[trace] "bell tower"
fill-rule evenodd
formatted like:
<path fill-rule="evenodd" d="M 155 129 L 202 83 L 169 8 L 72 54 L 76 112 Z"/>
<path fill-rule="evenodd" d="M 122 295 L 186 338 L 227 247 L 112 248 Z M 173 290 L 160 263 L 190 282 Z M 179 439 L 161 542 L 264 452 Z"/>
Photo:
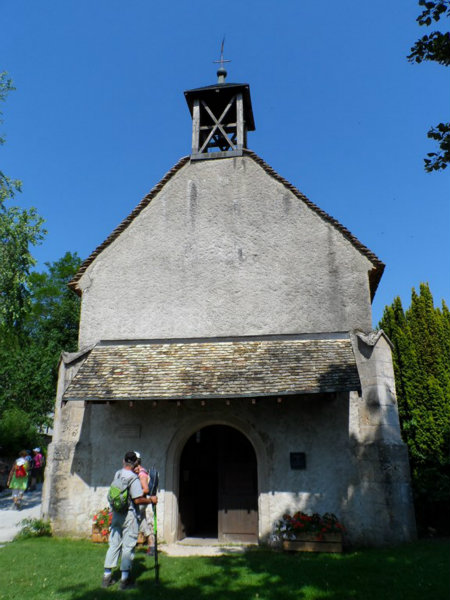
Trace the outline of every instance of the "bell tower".
<path fill-rule="evenodd" d="M 224 62 L 230 62 L 223 59 L 223 44 L 220 61 L 220 66 L 217 72 L 218 79 L 217 84 L 185 91 L 184 93 L 192 118 L 192 141 L 191 160 L 199 160 L 239 156 L 243 155 L 243 148 L 247 148 L 247 132 L 255 130 L 249 84 L 226 83 L 227 72 L 224 67 Z"/>

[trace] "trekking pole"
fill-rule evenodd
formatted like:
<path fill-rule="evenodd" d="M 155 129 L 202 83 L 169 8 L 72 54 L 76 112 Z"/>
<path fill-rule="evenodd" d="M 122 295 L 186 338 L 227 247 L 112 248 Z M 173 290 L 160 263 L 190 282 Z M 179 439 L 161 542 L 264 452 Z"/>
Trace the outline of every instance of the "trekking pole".
<path fill-rule="evenodd" d="M 156 503 L 152 505 L 154 519 L 153 523 L 154 543 L 155 577 L 155 583 L 159 584 L 159 567 L 158 556 L 157 533 L 157 510 Z M 156 496 L 158 487 L 159 479 L 159 474 L 155 467 L 152 467 L 149 472 L 149 490 L 151 496 Z"/>
<path fill-rule="evenodd" d="M 157 510 L 156 505 L 153 505 L 154 523 L 154 553 L 155 575 L 155 583 L 159 585 L 159 568 L 158 555 L 157 532 Z"/>

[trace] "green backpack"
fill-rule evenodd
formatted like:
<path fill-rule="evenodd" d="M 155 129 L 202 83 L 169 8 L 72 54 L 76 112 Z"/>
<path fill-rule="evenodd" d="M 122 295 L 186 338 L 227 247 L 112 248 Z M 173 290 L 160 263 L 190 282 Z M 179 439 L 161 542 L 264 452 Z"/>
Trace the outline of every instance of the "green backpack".
<path fill-rule="evenodd" d="M 123 513 L 127 512 L 129 504 L 129 490 L 127 486 L 124 490 L 120 490 L 120 488 L 114 485 L 111 485 L 108 492 L 107 498 L 112 510 L 119 513 Z"/>
<path fill-rule="evenodd" d="M 109 489 L 107 496 L 108 501 L 113 511 L 119 513 L 125 513 L 128 511 L 130 500 L 129 488 L 131 484 L 134 480 L 134 478 L 128 480 L 125 487 L 123 487 L 123 481 L 119 478 L 115 478 L 112 483 Z"/>

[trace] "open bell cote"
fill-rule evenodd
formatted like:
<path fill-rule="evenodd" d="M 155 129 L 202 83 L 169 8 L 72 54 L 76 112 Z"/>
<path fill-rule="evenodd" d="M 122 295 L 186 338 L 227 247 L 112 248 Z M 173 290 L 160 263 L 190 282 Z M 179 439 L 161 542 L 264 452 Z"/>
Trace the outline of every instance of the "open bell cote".
<path fill-rule="evenodd" d="M 249 84 L 225 83 L 226 70 L 218 69 L 218 84 L 189 90 L 184 92 L 185 96 L 192 118 L 192 141 L 191 160 L 199 160 L 239 156 L 243 155 L 243 148 L 247 148 L 247 132 L 255 130 Z"/>

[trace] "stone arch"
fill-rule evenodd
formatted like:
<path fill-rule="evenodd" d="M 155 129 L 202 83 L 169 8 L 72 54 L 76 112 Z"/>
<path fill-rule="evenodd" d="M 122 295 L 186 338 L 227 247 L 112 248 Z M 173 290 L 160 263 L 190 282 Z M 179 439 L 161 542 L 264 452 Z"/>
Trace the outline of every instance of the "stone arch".
<path fill-rule="evenodd" d="M 181 455 L 186 443 L 196 431 L 212 425 L 221 425 L 234 428 L 246 437 L 252 445 L 256 455 L 258 486 L 258 532 L 262 531 L 262 520 L 267 508 L 262 500 L 262 493 L 265 488 L 264 482 L 268 481 L 268 470 L 267 455 L 264 443 L 258 432 L 247 422 L 232 415 L 224 417 L 224 416 L 205 415 L 193 417 L 181 425 L 172 437 L 167 450 L 165 469 L 165 480 L 163 522 L 162 526 L 164 539 L 169 543 L 176 541 L 178 536 L 178 530 L 179 508 L 178 504 L 179 492 L 179 471 Z"/>

